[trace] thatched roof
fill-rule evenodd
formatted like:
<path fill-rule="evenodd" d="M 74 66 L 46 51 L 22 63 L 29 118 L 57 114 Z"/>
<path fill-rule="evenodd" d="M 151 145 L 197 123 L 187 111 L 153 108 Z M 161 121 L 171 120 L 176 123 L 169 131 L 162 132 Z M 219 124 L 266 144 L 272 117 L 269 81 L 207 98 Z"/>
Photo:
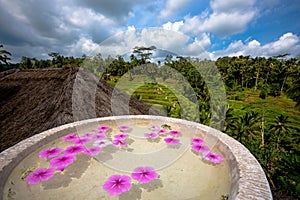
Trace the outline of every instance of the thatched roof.
<path fill-rule="evenodd" d="M 111 105 L 111 99 L 112 95 L 117 96 L 117 104 L 116 108 L 118 115 L 124 114 L 149 114 L 149 106 L 135 99 L 130 97 L 124 93 L 114 89 L 112 86 L 103 81 L 100 81 L 94 76 L 89 73 L 85 73 L 74 66 L 60 69 L 49 69 L 27 70 L 20 71 L 0 78 L 0 152 L 28 137 L 54 127 L 79 120 L 90 118 L 116 115 L 112 112 Z M 154 110 L 150 114 L 159 114 Z M 126 110 L 129 104 L 129 113 Z M 93 92 L 95 97 L 93 100 Z"/>

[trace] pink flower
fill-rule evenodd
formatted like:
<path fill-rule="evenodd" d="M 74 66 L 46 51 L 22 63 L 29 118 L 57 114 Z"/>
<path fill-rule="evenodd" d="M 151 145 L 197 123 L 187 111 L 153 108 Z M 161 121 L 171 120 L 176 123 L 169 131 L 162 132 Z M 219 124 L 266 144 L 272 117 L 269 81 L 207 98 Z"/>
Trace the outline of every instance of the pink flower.
<path fill-rule="evenodd" d="M 209 150 L 209 148 L 203 144 L 199 143 L 196 143 L 192 145 L 192 149 L 197 152 L 208 152 Z"/>
<path fill-rule="evenodd" d="M 71 141 L 75 140 L 77 137 L 76 133 L 73 133 L 73 134 L 65 136 L 63 139 L 63 140 L 71 142 L 69 141 Z"/>
<path fill-rule="evenodd" d="M 114 141 L 113 139 L 113 143 L 112 141 L 113 145 L 118 146 L 118 145 L 122 146 L 126 146 L 127 144 L 128 143 L 121 141 L 123 140 L 116 139 Z"/>
<path fill-rule="evenodd" d="M 65 155 L 62 155 L 56 158 L 54 158 L 51 160 L 50 161 L 50 165 L 53 167 L 58 167 L 58 170 L 62 170 L 61 169 L 66 167 L 71 164 L 72 164 L 75 159 L 75 156 L 73 155 L 69 155 L 63 154 Z"/>
<path fill-rule="evenodd" d="M 92 147 L 90 148 L 84 149 L 83 153 L 91 156 L 94 155 L 95 155 L 101 152 L 101 148 L 99 147 Z"/>
<path fill-rule="evenodd" d="M 98 131 L 104 131 L 105 132 L 111 128 L 108 126 L 100 126 L 99 128 L 98 126 Z"/>
<path fill-rule="evenodd" d="M 152 167 L 138 167 L 134 169 L 134 171 L 131 175 L 131 176 L 133 179 L 138 181 L 143 184 L 151 181 L 158 178 L 158 175 Z"/>
<path fill-rule="evenodd" d="M 164 129 L 160 129 L 157 133 L 161 135 L 164 134 L 166 134 L 168 131 Z"/>
<path fill-rule="evenodd" d="M 180 136 L 181 134 L 181 132 L 180 131 L 172 130 L 168 133 L 174 136 Z"/>
<path fill-rule="evenodd" d="M 81 136 L 83 137 L 79 137 L 75 139 L 74 144 L 82 144 L 80 145 L 86 144 L 92 141 L 92 139 L 87 137 Z"/>
<path fill-rule="evenodd" d="M 29 175 L 24 179 L 26 180 L 28 184 L 36 184 L 42 181 L 44 181 L 48 180 L 52 177 L 53 177 L 55 170 L 54 168 L 40 168 L 36 170 L 31 174 Z"/>
<path fill-rule="evenodd" d="M 173 144 L 171 145 L 175 144 L 179 144 L 180 140 L 175 138 L 165 138 L 164 141 L 168 144 Z"/>
<path fill-rule="evenodd" d="M 66 154 L 76 154 L 83 151 L 84 149 L 84 147 L 79 145 L 75 146 L 70 146 L 66 148 L 65 153 Z"/>
<path fill-rule="evenodd" d="M 90 138 L 92 140 L 94 136 L 94 134 L 90 133 L 84 133 L 86 134 L 82 137 L 86 138 Z"/>
<path fill-rule="evenodd" d="M 59 148 L 54 147 L 49 149 L 43 150 L 40 152 L 39 153 L 39 157 L 42 158 L 51 158 L 56 156 L 63 151 L 63 150 Z"/>
<path fill-rule="evenodd" d="M 117 128 L 121 131 L 126 131 L 130 129 L 130 127 L 128 126 L 118 126 Z"/>
<path fill-rule="evenodd" d="M 115 135 L 114 137 L 119 140 L 124 140 L 128 138 L 128 134 L 117 134 L 119 135 Z"/>
<path fill-rule="evenodd" d="M 146 133 L 143 135 L 147 138 L 157 138 L 158 136 L 158 134 L 156 133 L 151 132 L 153 133 Z"/>
<path fill-rule="evenodd" d="M 93 145 L 94 146 L 104 147 L 113 144 L 108 140 L 96 140 Z"/>
<path fill-rule="evenodd" d="M 222 162 L 224 158 L 218 154 L 216 153 L 210 152 L 208 153 L 203 157 L 204 159 L 213 163 L 218 163 Z"/>
<path fill-rule="evenodd" d="M 107 137 L 105 136 L 107 135 L 99 134 L 98 133 L 94 135 L 93 138 L 95 140 L 101 140 Z"/>
<path fill-rule="evenodd" d="M 147 128 L 153 131 L 157 131 L 160 130 L 160 127 L 152 125 L 153 126 L 150 126 Z"/>
<path fill-rule="evenodd" d="M 108 178 L 108 179 L 102 186 L 102 188 L 108 192 L 110 196 L 117 195 L 118 195 L 122 193 L 130 190 L 132 186 L 131 182 L 131 178 L 129 176 L 125 175 L 121 176 L 122 175 L 113 175 Z"/>
<path fill-rule="evenodd" d="M 205 141 L 199 138 L 193 138 L 192 137 L 191 142 L 195 144 L 196 143 L 201 144 L 205 143 L 203 142 Z"/>

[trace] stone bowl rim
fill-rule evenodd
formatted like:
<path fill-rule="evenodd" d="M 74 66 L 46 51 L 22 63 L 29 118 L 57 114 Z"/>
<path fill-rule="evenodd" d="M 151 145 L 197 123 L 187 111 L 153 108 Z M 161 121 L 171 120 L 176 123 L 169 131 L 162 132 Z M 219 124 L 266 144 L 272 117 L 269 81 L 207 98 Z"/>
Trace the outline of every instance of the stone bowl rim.
<path fill-rule="evenodd" d="M 256 159 L 246 147 L 236 140 L 224 133 L 220 131 L 202 124 L 181 119 L 161 116 L 145 115 L 123 115 L 121 116 L 115 116 L 105 117 L 83 120 L 59 126 L 45 131 L 26 139 L 7 149 L 0 153 L 0 200 L 3 199 L 3 192 L 5 184 L 11 172 L 17 164 L 18 164 L 28 155 L 36 149 L 70 132 L 71 131 L 76 131 L 76 127 L 83 126 L 90 123 L 96 123 L 104 121 L 123 120 L 160 120 L 172 123 L 182 123 L 186 126 L 190 126 L 199 129 L 207 134 L 211 134 L 218 139 L 218 147 L 223 147 L 223 149 L 218 148 L 222 153 L 226 153 L 227 157 L 231 157 L 229 162 L 232 182 L 229 197 L 230 200 L 241 199 L 273 199 L 270 187 L 268 181 L 262 168 Z"/>

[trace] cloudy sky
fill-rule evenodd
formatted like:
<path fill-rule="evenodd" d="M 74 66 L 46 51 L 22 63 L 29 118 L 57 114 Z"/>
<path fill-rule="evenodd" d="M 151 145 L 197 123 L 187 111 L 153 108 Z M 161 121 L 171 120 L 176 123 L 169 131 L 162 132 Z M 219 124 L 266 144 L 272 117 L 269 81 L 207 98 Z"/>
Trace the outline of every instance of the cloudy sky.
<path fill-rule="evenodd" d="M 221 56 L 231 56 L 244 55 L 269 57 L 287 53 L 296 56 L 300 54 L 300 0 L 53 0 L 49 1 L 43 0 L 0 0 L 0 43 L 13 54 L 12 58 L 16 63 L 22 56 L 40 58 L 49 58 L 48 52 L 58 52 L 62 55 L 80 57 L 84 54 L 93 55 L 100 53 L 104 55 L 122 55 L 131 51 L 134 46 L 149 46 L 154 45 L 160 49 L 187 56 L 215 59 Z"/>

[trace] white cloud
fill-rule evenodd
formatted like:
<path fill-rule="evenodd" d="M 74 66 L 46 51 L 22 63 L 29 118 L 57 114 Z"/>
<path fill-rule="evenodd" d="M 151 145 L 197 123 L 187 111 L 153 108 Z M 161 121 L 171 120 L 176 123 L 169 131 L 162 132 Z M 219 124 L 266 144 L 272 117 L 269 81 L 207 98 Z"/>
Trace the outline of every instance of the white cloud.
<path fill-rule="evenodd" d="M 163 29 L 174 31 L 179 31 L 184 24 L 182 20 L 181 21 L 175 22 L 174 23 L 168 22 L 162 25 Z"/>
<path fill-rule="evenodd" d="M 242 32 L 246 29 L 248 24 L 253 20 L 257 11 L 253 6 L 256 0 L 243 1 L 245 0 L 233 0 L 229 1 L 219 0 L 215 0 L 211 2 L 211 6 L 213 11 L 214 12 L 210 13 L 206 10 L 199 15 L 193 16 L 186 15 L 183 21 L 179 21 L 172 23 L 168 22 L 163 25 L 163 28 L 170 30 L 178 31 L 182 31 L 184 33 L 195 36 L 202 32 L 210 32 L 216 34 L 220 36 L 227 36 Z"/>
<path fill-rule="evenodd" d="M 214 0 L 210 2 L 211 8 L 215 11 L 213 12 L 219 13 L 224 12 L 222 13 L 239 12 L 246 9 L 250 8 L 254 5 L 255 1 L 256 0 L 225 0 L 227 1 L 221 0 Z"/>
<path fill-rule="evenodd" d="M 243 13 L 233 12 L 231 13 L 222 13 L 218 14 L 214 13 L 215 14 L 210 15 L 210 17 L 204 21 L 202 25 L 199 29 L 203 31 L 207 31 L 215 33 L 215 34 L 223 36 L 230 35 L 244 31 L 249 22 L 252 20 L 255 15 L 255 12 L 249 12 L 242 14 Z"/>
<path fill-rule="evenodd" d="M 176 14 L 187 5 L 190 1 L 191 0 L 167 0 L 166 3 L 165 8 L 160 12 L 159 17 L 160 19 L 164 19 L 171 16 Z"/>
<path fill-rule="evenodd" d="M 244 43 L 240 40 L 232 43 L 224 50 L 220 50 L 213 53 L 214 57 L 212 58 L 217 59 L 218 57 L 227 56 L 237 56 L 242 55 L 246 56 L 249 55 L 253 57 L 257 57 L 255 56 L 261 57 L 261 56 L 265 57 L 269 57 L 276 56 L 282 54 L 289 53 L 293 56 L 295 56 L 300 53 L 300 37 L 292 33 L 289 32 L 284 34 L 277 40 L 263 45 L 262 46 L 260 42 L 256 40 L 252 40 L 247 43 Z"/>

